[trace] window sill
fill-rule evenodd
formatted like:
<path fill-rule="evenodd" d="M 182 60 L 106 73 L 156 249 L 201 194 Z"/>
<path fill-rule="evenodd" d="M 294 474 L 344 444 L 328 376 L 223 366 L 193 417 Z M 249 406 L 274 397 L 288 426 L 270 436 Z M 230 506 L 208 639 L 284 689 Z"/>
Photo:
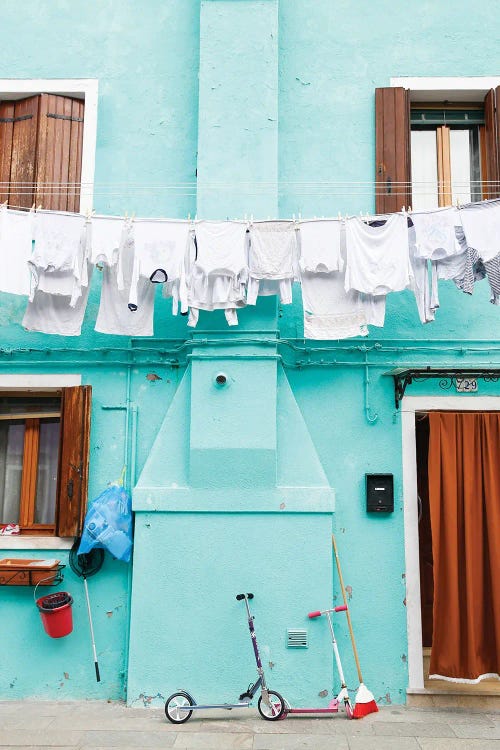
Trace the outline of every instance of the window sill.
<path fill-rule="evenodd" d="M 0 536 L 0 550 L 62 550 L 71 549 L 74 541 L 73 537 L 67 538 L 62 538 L 51 536 L 8 535 L 6 536 Z"/>

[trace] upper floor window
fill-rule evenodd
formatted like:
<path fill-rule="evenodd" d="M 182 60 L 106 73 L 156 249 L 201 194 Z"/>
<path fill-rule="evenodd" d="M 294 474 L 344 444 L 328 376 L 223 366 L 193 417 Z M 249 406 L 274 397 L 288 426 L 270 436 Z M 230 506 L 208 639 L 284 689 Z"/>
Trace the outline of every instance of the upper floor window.
<path fill-rule="evenodd" d="M 0 524 L 17 524 L 24 535 L 51 535 L 65 537 L 77 535 L 81 529 L 87 497 L 91 386 L 65 387 L 51 394 L 4 391 L 0 393 Z"/>
<path fill-rule="evenodd" d="M 464 90 L 440 91 L 435 89 L 428 92 L 416 91 L 399 86 L 376 89 L 376 210 L 380 213 L 399 211 L 404 206 L 416 209 L 431 209 L 436 207 L 481 200 L 500 196 L 500 87 L 492 89 Z M 422 98 L 425 93 L 432 93 L 432 100 L 427 102 Z M 447 84 L 453 83 L 452 79 L 446 79 Z M 465 100 L 459 101 L 462 93 Z"/>
<path fill-rule="evenodd" d="M 96 79 L 0 79 L 0 203 L 7 202 L 13 208 L 29 208 L 34 205 L 47 209 L 83 213 L 92 209 L 97 121 L 97 101 L 98 83 Z"/>
<path fill-rule="evenodd" d="M 70 211 L 79 211 L 84 115 L 84 100 L 51 94 L 40 94 L 24 98 L 0 101 L 0 202 L 7 202 L 12 208 L 28 208 L 35 204 L 47 209 Z"/>
<path fill-rule="evenodd" d="M 482 171 L 481 164 L 484 164 L 485 141 L 484 136 L 484 112 L 481 106 L 473 108 L 462 106 L 419 105 L 412 106 L 410 112 L 411 134 L 411 172 L 412 208 L 416 210 L 452 205 L 458 201 L 464 203 L 483 200 Z"/>

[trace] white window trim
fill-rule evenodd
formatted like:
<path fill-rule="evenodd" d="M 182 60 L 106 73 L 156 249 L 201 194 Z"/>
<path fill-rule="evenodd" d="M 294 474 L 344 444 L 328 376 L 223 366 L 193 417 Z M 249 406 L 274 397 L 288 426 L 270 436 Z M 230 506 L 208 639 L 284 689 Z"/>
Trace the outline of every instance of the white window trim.
<path fill-rule="evenodd" d="M 50 393 L 65 387 L 77 386 L 81 385 L 81 374 L 0 374 L 0 393 L 4 390 L 12 391 L 13 389 L 28 392 L 32 390 Z M 0 550 L 55 550 L 70 549 L 73 543 L 73 538 L 66 538 L 50 536 L 0 536 Z"/>
<path fill-rule="evenodd" d="M 472 76 L 468 77 L 394 77 L 390 79 L 390 87 L 402 87 L 410 90 L 410 100 L 416 102 L 446 101 L 477 102 L 482 101 L 489 90 L 500 86 L 500 76 Z"/>
<path fill-rule="evenodd" d="M 420 411 L 445 410 L 454 411 L 500 411 L 500 397 L 488 396 L 459 395 L 442 397 L 432 396 L 404 397 L 401 403 L 402 428 L 404 522 L 404 531 L 406 571 L 406 598 L 408 653 L 408 673 L 409 679 L 408 692 L 424 692 L 423 655 L 421 619 L 418 521 L 415 412 Z"/>
<path fill-rule="evenodd" d="M 13 99 L 43 93 L 56 94 L 85 99 L 85 110 L 83 130 L 80 213 L 86 213 L 92 210 L 94 186 L 97 124 L 98 79 L 0 79 L 0 99 Z"/>

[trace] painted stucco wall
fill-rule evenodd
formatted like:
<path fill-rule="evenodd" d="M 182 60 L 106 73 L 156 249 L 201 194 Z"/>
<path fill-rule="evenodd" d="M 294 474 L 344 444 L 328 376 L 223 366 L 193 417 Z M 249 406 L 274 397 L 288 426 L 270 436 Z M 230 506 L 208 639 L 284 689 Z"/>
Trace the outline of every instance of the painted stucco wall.
<path fill-rule="evenodd" d="M 228 330 L 222 314 L 201 315 L 199 329 L 222 343 L 255 333 L 273 344 L 277 326 L 283 342 L 277 347 L 288 381 L 335 497 L 335 514 L 293 515 L 264 513 L 138 512 L 131 625 L 132 659 L 128 665 L 131 578 L 129 567 L 108 558 L 102 571 L 89 581 L 102 683 L 95 684 L 82 583 L 66 568 L 64 585 L 74 596 L 75 631 L 69 638 L 54 642 L 43 634 L 30 590 L 0 589 L 1 635 L 0 698 L 126 698 L 135 705 L 155 703 L 180 686 L 190 687 L 206 700 L 231 699 L 252 679 L 253 665 L 243 617 L 233 597 L 237 589 L 255 589 L 256 629 L 265 653 L 269 682 L 292 702 L 318 702 L 318 692 L 332 688 L 332 661 L 327 636 L 304 618 L 307 610 L 328 606 L 333 581 L 335 602 L 340 600 L 328 540 L 332 523 L 338 538 L 365 681 L 380 701 L 405 702 L 407 656 L 400 416 L 395 409 L 392 380 L 384 374 L 397 365 L 499 365 L 499 310 L 489 304 L 485 281 L 469 299 L 447 282 L 440 284 L 441 308 L 433 325 L 420 326 L 413 297 L 408 292 L 389 296 L 385 327 L 364 340 L 304 345 L 299 288 L 293 306 L 278 309 L 271 299 L 240 312 L 240 328 Z M 267 216 L 316 216 L 373 210 L 374 140 L 374 90 L 396 76 L 479 76 L 499 73 L 500 26 L 493 0 L 472 7 L 465 1 L 419 4 L 415 10 L 386 0 L 351 2 L 276 0 L 152 0 L 142 3 L 25 2 L 20 16 L 18 3 L 4 1 L 0 30 L 0 78 L 98 78 L 99 84 L 95 204 L 97 212 L 179 217 Z M 120 473 L 125 456 L 135 455 L 135 479 L 139 476 L 187 366 L 192 346 L 176 349 L 189 335 L 185 319 L 170 316 L 170 302 L 156 298 L 155 339 L 136 341 L 94 333 L 101 278 L 96 270 L 82 336 L 72 340 L 27 333 L 20 327 L 26 300 L 3 295 L 0 300 L 0 373 L 78 372 L 93 388 L 90 494 L 93 498 Z M 364 512 L 364 472 L 394 472 L 396 499 L 394 515 L 371 517 Z M 189 425 L 214 427 L 212 405 L 202 399 L 203 379 L 192 397 L 197 409 L 194 421 L 188 410 L 176 425 L 187 449 Z M 350 688 L 357 686 L 344 620 L 339 618 L 338 637 Z M 286 627 L 307 627 L 311 648 L 301 652 L 285 648 Z M 126 407 L 138 414 L 135 446 L 124 446 Z M 246 446 L 271 426 L 241 421 Z M 436 382 L 412 386 L 412 395 L 439 393 Z M 55 556 L 1 548 L 2 556 Z M 498 385 L 480 383 L 480 394 L 500 395 Z M 197 341 L 198 352 L 213 355 L 218 349 Z M 344 182 L 343 186 L 327 192 L 323 181 Z M 253 383 L 252 358 L 247 358 L 245 376 Z M 250 108 L 248 120 L 235 111 L 236 104 Z M 242 342 L 234 351 L 244 355 L 250 345 Z M 233 403 L 231 417 L 237 426 L 238 410 Z M 227 185 L 242 182 L 230 195 Z"/>

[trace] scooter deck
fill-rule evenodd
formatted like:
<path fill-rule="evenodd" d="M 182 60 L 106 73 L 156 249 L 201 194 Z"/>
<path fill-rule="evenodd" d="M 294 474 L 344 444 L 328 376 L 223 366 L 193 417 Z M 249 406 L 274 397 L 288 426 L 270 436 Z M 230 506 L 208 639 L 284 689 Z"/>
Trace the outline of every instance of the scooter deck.
<path fill-rule="evenodd" d="M 337 706 L 335 707 L 331 707 L 315 708 L 311 707 L 299 708 L 291 708 L 286 711 L 287 715 L 290 714 L 308 714 L 312 713 L 316 714 L 337 713 L 339 712 L 339 707 Z"/>
<path fill-rule="evenodd" d="M 187 710 L 193 710 L 216 709 L 223 709 L 230 710 L 234 708 L 246 708 L 251 706 L 250 702 L 238 702 L 240 703 L 229 704 L 231 703 L 217 704 L 196 704 L 186 707 Z"/>

